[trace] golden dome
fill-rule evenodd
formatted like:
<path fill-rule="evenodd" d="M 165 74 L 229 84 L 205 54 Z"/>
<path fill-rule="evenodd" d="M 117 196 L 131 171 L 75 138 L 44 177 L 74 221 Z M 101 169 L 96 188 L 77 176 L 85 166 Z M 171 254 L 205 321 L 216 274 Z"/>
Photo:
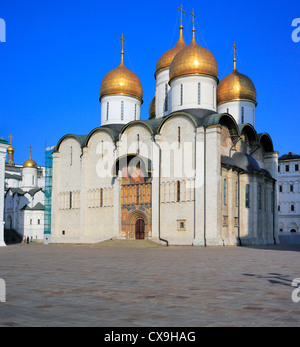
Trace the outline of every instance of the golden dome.
<path fill-rule="evenodd" d="M 24 162 L 23 167 L 24 168 L 37 168 L 37 164 L 34 160 L 30 159 L 28 159 L 28 160 Z"/>
<path fill-rule="evenodd" d="M 181 25 L 180 28 L 180 33 L 179 38 L 177 43 L 174 47 L 163 54 L 157 62 L 155 75 L 156 77 L 157 73 L 164 69 L 169 68 L 176 54 L 184 48 L 187 47 L 187 46 L 184 40 L 182 31 L 183 27 Z"/>
<path fill-rule="evenodd" d="M 251 79 L 245 75 L 238 72 L 236 68 L 236 63 L 234 60 L 234 68 L 232 72 L 220 81 L 217 90 L 217 101 L 218 105 L 227 102 L 237 100 L 241 100 L 250 101 L 256 104 L 256 99 L 257 95 L 256 93 L 256 89 Z"/>
<path fill-rule="evenodd" d="M 31 154 L 31 146 L 29 147 L 30 149 L 30 158 L 24 162 L 23 167 L 24 168 L 37 168 L 37 164 L 33 159 L 32 161 Z"/>
<path fill-rule="evenodd" d="M 143 89 L 140 81 L 136 74 L 130 70 L 126 68 L 123 59 L 123 55 L 124 53 L 122 49 L 122 56 L 120 65 L 116 68 L 108 72 L 103 79 L 101 84 L 100 93 L 100 102 L 102 97 L 106 95 L 110 95 L 119 94 L 132 96 L 138 98 L 142 103 L 143 93 Z"/>
<path fill-rule="evenodd" d="M 193 27 L 193 38 L 190 45 L 180 51 L 174 58 L 170 66 L 170 80 L 176 77 L 193 74 L 198 74 L 211 76 L 218 79 L 218 66 L 215 58 L 211 52 L 205 48 L 198 45 L 195 38 L 195 30 Z"/>
<path fill-rule="evenodd" d="M 152 119 L 156 117 L 155 108 L 155 102 L 156 98 L 154 97 L 150 103 L 149 110 L 149 119 Z"/>
<path fill-rule="evenodd" d="M 11 144 L 10 144 L 8 148 L 7 149 L 8 154 L 13 154 L 15 151 Z"/>

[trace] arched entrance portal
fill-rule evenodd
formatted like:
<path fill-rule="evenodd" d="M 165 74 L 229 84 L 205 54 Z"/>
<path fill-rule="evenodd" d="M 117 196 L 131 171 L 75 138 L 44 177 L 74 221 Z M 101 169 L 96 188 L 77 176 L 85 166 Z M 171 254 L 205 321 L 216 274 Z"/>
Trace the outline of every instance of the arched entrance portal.
<path fill-rule="evenodd" d="M 142 219 L 137 219 L 135 226 L 135 233 L 136 239 L 144 239 L 145 237 L 145 221 Z"/>

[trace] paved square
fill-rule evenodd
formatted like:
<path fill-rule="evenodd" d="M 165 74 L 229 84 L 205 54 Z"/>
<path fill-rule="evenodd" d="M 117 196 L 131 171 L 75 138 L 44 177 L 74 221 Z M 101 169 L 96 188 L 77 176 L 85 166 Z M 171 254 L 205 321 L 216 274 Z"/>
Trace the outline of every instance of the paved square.
<path fill-rule="evenodd" d="M 290 283 L 296 278 L 300 278 L 299 247 L 228 248 L 164 247 L 101 247 L 97 245 L 60 245 L 23 244 L 0 248 L 0 277 L 6 281 L 6 302 L 0 302 L 0 326 L 82 326 L 129 327 L 142 326 L 159 327 L 238 326 L 300 326 L 300 303 L 293 302 L 291 296 L 294 289 Z"/>

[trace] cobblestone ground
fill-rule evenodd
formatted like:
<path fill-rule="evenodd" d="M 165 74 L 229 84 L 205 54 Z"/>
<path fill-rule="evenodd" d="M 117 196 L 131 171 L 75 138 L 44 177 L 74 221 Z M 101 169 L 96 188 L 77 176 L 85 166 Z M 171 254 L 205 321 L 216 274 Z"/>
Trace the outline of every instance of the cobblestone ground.
<path fill-rule="evenodd" d="M 0 302 L 0 326 L 94 326 L 117 327 L 193 327 L 216 326 L 300 326 L 300 303 L 293 302 L 291 296 L 294 289 L 291 285 L 293 279 L 300 278 L 299 256 L 300 248 L 279 246 L 260 248 L 235 248 L 151 247 L 150 243 L 139 247 L 109 244 L 105 245 L 58 245 L 24 244 L 5 247 L 0 249 L 0 277 L 6 281 L 6 302 Z"/>

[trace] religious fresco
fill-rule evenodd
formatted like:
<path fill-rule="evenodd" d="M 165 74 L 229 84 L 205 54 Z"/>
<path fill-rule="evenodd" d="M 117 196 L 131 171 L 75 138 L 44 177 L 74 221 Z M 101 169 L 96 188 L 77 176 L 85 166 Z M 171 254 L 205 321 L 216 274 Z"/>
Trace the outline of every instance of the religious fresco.
<path fill-rule="evenodd" d="M 151 235 L 151 222 L 152 190 L 152 183 L 151 185 L 152 178 L 148 176 L 148 172 L 146 171 L 144 163 L 139 160 L 131 160 L 127 165 L 120 168 L 122 173 L 121 188 L 121 238 L 132 239 L 137 239 L 137 226 L 143 226 L 143 231 L 139 230 L 139 234 L 138 238 L 143 238 L 148 239 Z M 142 219 L 143 223 L 140 223 Z"/>

